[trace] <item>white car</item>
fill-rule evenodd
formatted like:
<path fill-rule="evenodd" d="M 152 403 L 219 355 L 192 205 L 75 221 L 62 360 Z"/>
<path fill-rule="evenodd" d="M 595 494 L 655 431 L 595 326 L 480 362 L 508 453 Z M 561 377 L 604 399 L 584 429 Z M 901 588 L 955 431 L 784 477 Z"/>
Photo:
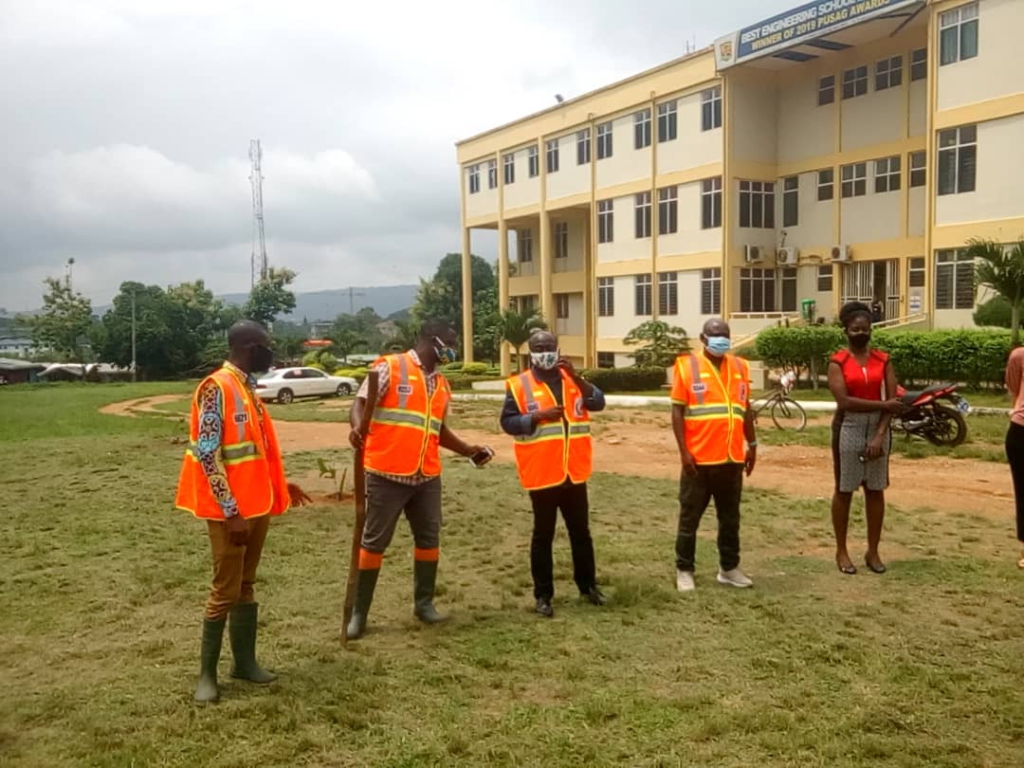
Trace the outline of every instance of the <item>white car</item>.
<path fill-rule="evenodd" d="M 285 405 L 297 398 L 310 397 L 346 396 L 356 392 L 359 385 L 356 379 L 348 377 L 331 376 L 315 368 L 302 367 L 275 369 L 260 377 L 257 381 L 256 392 L 262 400 L 274 400 Z"/>

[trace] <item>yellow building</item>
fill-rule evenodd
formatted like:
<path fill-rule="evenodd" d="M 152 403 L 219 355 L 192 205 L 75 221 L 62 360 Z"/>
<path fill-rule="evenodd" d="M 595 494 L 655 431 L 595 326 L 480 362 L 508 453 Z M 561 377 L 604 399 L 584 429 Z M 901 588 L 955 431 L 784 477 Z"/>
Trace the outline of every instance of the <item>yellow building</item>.
<path fill-rule="evenodd" d="M 972 266 L 959 251 L 972 235 L 1010 243 L 1024 236 L 1024 68 L 1015 52 L 1024 23 L 1024 0 L 817 0 L 719 39 L 714 46 L 459 143 L 464 261 L 468 265 L 473 228 L 498 230 L 501 306 L 537 307 L 559 335 L 563 352 L 584 366 L 629 365 L 625 334 L 646 320 L 661 319 L 696 336 L 707 317 L 726 315 L 738 337 L 800 312 L 803 300 L 815 299 L 818 317 L 832 318 L 843 301 L 881 301 L 885 319 L 945 328 L 971 325 L 977 299 Z M 472 328 L 467 321 L 464 342 L 470 360 Z M 468 319 L 472 298 L 466 281 L 464 301 Z"/>

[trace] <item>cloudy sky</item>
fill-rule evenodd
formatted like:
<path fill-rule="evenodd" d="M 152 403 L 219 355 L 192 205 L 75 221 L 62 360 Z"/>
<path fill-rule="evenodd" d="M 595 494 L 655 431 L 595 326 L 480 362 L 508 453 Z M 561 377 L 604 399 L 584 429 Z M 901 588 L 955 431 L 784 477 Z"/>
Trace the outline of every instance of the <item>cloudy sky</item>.
<path fill-rule="evenodd" d="M 106 303 L 124 279 L 165 284 L 202 277 L 217 293 L 248 290 L 251 225 L 248 148 L 251 137 L 263 140 L 265 217 L 270 262 L 297 270 L 297 290 L 408 283 L 430 273 L 443 253 L 460 249 L 455 141 L 551 105 L 556 92 L 571 97 L 683 54 L 688 43 L 705 46 L 717 36 L 800 3 L 795 0 L 650 0 L 638 5 L 618 0 L 559 0 L 342 2 L 201 0 L 0 0 L 0 108 L 4 134 L 0 147 L 0 307 L 11 311 L 38 307 L 43 277 L 62 274 L 68 257 L 75 257 L 74 285 L 98 304 Z M 493 257 L 495 240 L 478 234 L 473 250 Z"/>

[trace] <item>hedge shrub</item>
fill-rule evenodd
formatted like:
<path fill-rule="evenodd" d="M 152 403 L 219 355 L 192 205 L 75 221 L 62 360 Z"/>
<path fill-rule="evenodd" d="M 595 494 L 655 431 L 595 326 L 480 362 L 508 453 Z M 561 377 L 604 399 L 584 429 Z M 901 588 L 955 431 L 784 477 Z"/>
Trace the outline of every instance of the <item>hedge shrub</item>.
<path fill-rule="evenodd" d="M 462 365 L 460 372 L 468 376 L 479 376 L 486 375 L 490 372 L 490 368 L 486 363 L 480 362 L 469 362 Z"/>
<path fill-rule="evenodd" d="M 590 369 L 582 371 L 582 376 L 606 393 L 623 392 L 635 392 L 657 390 L 667 383 L 667 376 L 665 368 L 637 368 Z"/>
<path fill-rule="evenodd" d="M 333 375 L 343 377 L 353 378 L 360 382 L 367 377 L 368 368 L 363 367 L 358 368 L 341 368 L 334 370 Z"/>
<path fill-rule="evenodd" d="M 954 381 L 972 388 L 987 386 L 1002 387 L 1005 365 L 1010 349 L 1010 333 L 997 330 L 957 330 L 953 331 L 876 331 L 873 335 L 873 344 L 890 354 L 901 383 L 909 385 L 938 381 Z M 759 356 L 771 366 L 790 369 L 809 369 L 813 360 L 819 372 L 825 373 L 828 357 L 845 346 L 846 342 L 841 329 L 834 326 L 812 326 L 806 327 L 766 329 L 757 336 L 756 345 Z"/>

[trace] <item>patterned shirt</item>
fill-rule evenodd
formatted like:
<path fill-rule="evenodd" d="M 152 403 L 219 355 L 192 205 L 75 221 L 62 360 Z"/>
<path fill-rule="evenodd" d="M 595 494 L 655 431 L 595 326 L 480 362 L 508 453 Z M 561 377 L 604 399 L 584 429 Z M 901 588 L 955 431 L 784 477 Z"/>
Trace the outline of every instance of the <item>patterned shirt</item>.
<path fill-rule="evenodd" d="M 373 369 L 378 373 L 378 393 L 376 406 L 378 406 L 390 386 L 390 365 L 384 360 L 375 365 Z M 427 372 L 414 349 L 408 352 L 416 365 L 423 370 L 426 383 L 428 400 L 433 397 L 440 375 L 437 369 Z M 418 472 L 410 476 L 394 475 L 367 470 L 368 472 L 405 485 L 419 485 L 434 479 Z M 366 399 L 368 392 L 368 379 L 363 382 L 356 396 Z"/>
<path fill-rule="evenodd" d="M 213 380 L 209 380 L 199 388 L 197 395 L 199 406 L 199 432 L 196 446 L 198 459 L 210 486 L 213 495 L 223 511 L 225 519 L 232 517 L 240 513 L 225 472 L 221 452 L 223 433 L 224 407 L 221 389 Z M 224 362 L 223 367 L 235 376 L 249 391 L 255 404 L 262 433 L 264 413 L 262 402 L 255 394 L 256 379 L 229 362 Z"/>

